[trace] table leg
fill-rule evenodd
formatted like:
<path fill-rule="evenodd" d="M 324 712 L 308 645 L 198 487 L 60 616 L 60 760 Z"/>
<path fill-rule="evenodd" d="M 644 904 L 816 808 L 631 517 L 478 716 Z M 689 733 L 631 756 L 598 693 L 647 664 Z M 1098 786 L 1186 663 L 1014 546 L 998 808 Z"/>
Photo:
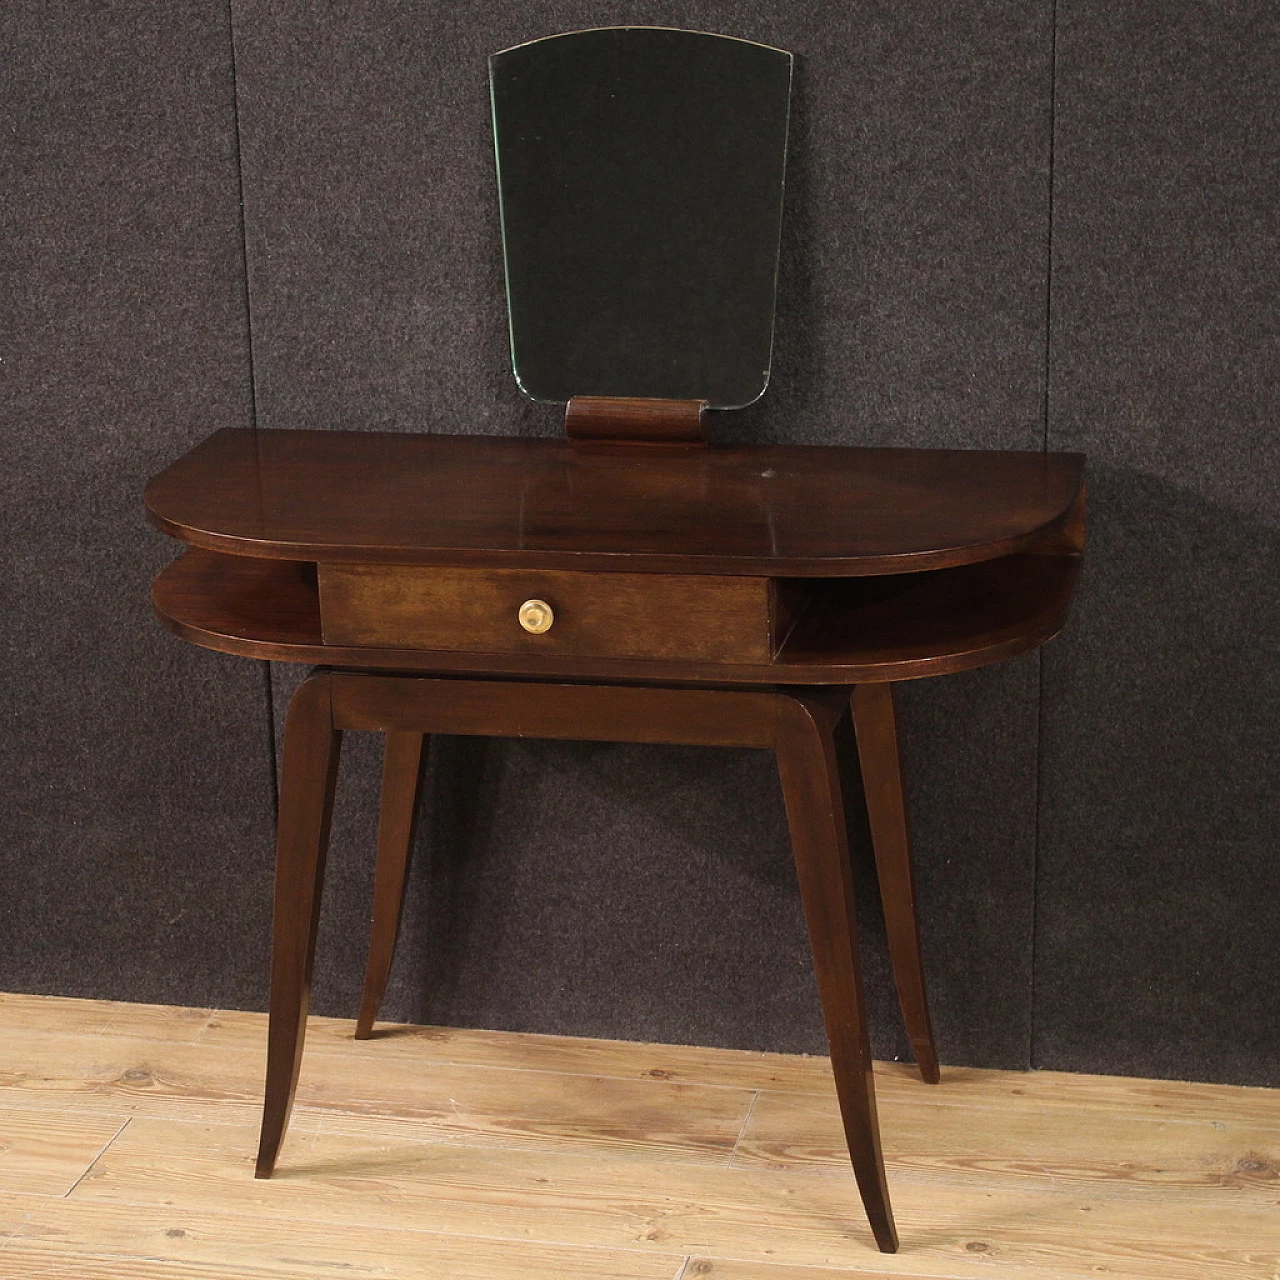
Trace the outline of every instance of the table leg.
<path fill-rule="evenodd" d="M 355 1035 L 355 1039 L 369 1039 L 384 995 L 398 938 L 415 833 L 418 803 L 426 757 L 426 736 L 421 733 L 390 730 L 385 735 L 382 787 L 369 954 Z"/>
<path fill-rule="evenodd" d="M 856 686 L 851 693 L 851 710 L 887 932 L 889 951 L 900 1003 L 912 1048 L 924 1081 L 938 1083 L 939 1069 L 927 1000 L 916 907 L 916 893 L 896 722 L 895 691 L 891 682 Z"/>
<path fill-rule="evenodd" d="M 776 754 L 842 1118 L 855 1176 L 874 1237 L 882 1252 L 897 1252 L 898 1241 L 889 1199 L 876 1111 L 871 1056 L 866 1021 L 846 823 L 833 734 L 844 713 L 824 699 L 794 696 L 780 707 L 776 737 Z"/>
<path fill-rule="evenodd" d="M 322 671 L 309 677 L 294 694 L 286 720 L 277 833 L 277 856 L 265 1103 L 256 1177 L 270 1177 L 289 1121 L 300 1066 L 313 970 L 314 951 L 342 734 L 333 727 L 329 674 Z"/>

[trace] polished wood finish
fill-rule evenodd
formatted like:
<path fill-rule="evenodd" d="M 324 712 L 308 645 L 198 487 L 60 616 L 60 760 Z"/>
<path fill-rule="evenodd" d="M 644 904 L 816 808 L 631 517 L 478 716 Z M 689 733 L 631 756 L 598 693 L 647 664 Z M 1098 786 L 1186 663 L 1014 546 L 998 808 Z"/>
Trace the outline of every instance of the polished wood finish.
<path fill-rule="evenodd" d="M 147 506 L 157 526 L 188 544 L 244 556 L 313 562 L 382 563 L 791 577 L 828 577 L 915 572 L 975 563 L 1031 548 L 1063 525 L 1080 493 L 1083 458 L 1074 454 L 787 446 L 713 446 L 703 449 L 669 449 L 548 439 L 317 431 L 223 431 L 212 436 L 155 478 L 147 487 Z"/>
<path fill-rule="evenodd" d="M 422 733 L 390 731 L 384 736 L 384 757 L 369 952 L 355 1033 L 357 1039 L 369 1038 L 386 990 L 399 932 L 415 834 L 423 772 L 426 761 L 426 738 Z"/>
<path fill-rule="evenodd" d="M 854 731 L 895 982 L 912 1049 L 923 1079 L 928 1083 L 938 1083 L 939 1067 L 927 1000 L 916 905 L 917 901 L 897 728 L 895 687 L 891 684 L 867 684 L 852 689 L 850 701 Z"/>
<path fill-rule="evenodd" d="M 775 744 L 775 714 L 788 695 L 773 691 L 540 683 L 335 672 L 330 676 L 333 724 L 340 729 L 383 732 L 420 730 L 428 733 L 600 741 L 769 748 Z"/>
<path fill-rule="evenodd" d="M 940 1070 L 928 1006 L 916 904 L 917 900 L 897 729 L 895 685 L 886 683 L 858 686 L 848 694 L 857 758 L 870 828 L 892 968 L 909 1039 L 924 1082 L 939 1083 Z M 392 961 L 406 889 L 421 756 L 421 734 L 388 729 L 383 785 L 382 816 L 375 870 L 375 901 L 369 966 L 357 1024 L 356 1038 L 368 1038 L 378 1013 Z"/>
<path fill-rule="evenodd" d="M 882 1252 L 896 1252 L 899 1243 L 890 1205 L 875 1102 L 846 823 L 833 733 L 845 708 L 811 694 L 780 705 L 775 749 L 845 1135 L 856 1179 L 876 1243 Z"/>
<path fill-rule="evenodd" d="M 742 576 L 668 575 L 374 565 L 322 564 L 317 568 L 322 636 L 326 645 L 542 656 L 642 659 L 677 658 L 703 662 L 764 663 L 771 661 L 776 645 L 773 590 L 769 579 Z M 547 602 L 555 613 L 551 627 L 540 633 L 529 633 L 517 619 L 522 604 L 532 598 Z"/>
<path fill-rule="evenodd" d="M 896 1248 L 872 1087 L 839 765 L 855 730 L 896 977 L 909 1032 L 924 1078 L 938 1078 L 926 1000 L 890 682 L 973 668 L 1026 651 L 1057 633 L 1065 618 L 1083 552 L 1084 496 L 1080 455 L 776 447 L 663 448 L 614 440 L 548 440 L 319 432 L 218 432 L 151 482 L 147 497 L 153 522 L 193 547 L 156 579 L 152 597 L 163 624 L 191 642 L 252 657 L 324 664 L 298 691 L 287 725 L 281 793 L 270 1042 L 258 1176 L 273 1171 L 297 1083 L 339 743 L 344 729 L 388 734 L 371 948 L 358 1034 L 369 1034 L 390 970 L 407 875 L 424 734 L 446 733 L 772 748 L 778 760 L 849 1156 L 876 1241 L 884 1252 Z M 557 617 L 547 633 L 521 632 L 516 613 L 527 599 L 545 600 Z"/>
<path fill-rule="evenodd" d="M 675 400 L 576 396 L 570 399 L 566 407 L 565 430 L 569 438 L 584 441 L 673 445 L 702 445 L 707 442 L 704 419 L 707 406 L 704 400 Z"/>
<path fill-rule="evenodd" d="M 379 731 L 393 735 L 439 733 L 773 748 L 777 758 L 835 1075 L 856 1180 L 878 1247 L 889 1253 L 897 1247 L 879 1140 L 853 908 L 853 891 L 834 734 L 847 709 L 843 694 L 724 689 L 506 682 L 322 671 L 309 677 L 296 694 L 287 725 L 279 853 L 270 1056 L 258 1177 L 271 1175 L 296 1087 L 339 733 L 345 730 Z M 404 885 L 403 869 L 390 867 L 385 883 L 385 907 L 398 913 Z M 407 795 L 407 766 L 396 764 L 394 783 Z M 407 802 L 401 794 L 394 804 L 402 816 Z"/>
<path fill-rule="evenodd" d="M 674 659 L 604 659 L 540 653 L 474 654 L 403 649 L 372 649 L 324 644 L 314 566 L 191 550 L 167 567 L 153 583 L 152 599 L 161 622 L 177 636 L 213 650 L 263 659 L 352 667 L 567 679 L 846 685 L 946 674 L 1002 661 L 1054 637 L 1065 623 L 1080 563 L 1078 555 L 1020 555 L 939 572 L 801 584 L 808 601 L 771 664 L 727 663 Z"/>
<path fill-rule="evenodd" d="M 843 683 L 864 683 L 953 673 L 1001 661 L 1040 644 L 1058 633 L 1065 621 L 1081 563 L 1077 555 L 1012 554 L 994 561 L 928 573 L 824 581 L 816 590 L 777 658 L 786 678 L 808 683 L 808 671 L 844 671 Z"/>
<path fill-rule="evenodd" d="M 329 675 L 323 672 L 309 677 L 296 691 L 287 715 L 280 784 L 268 1050 L 264 1112 L 255 1175 L 260 1178 L 271 1176 L 290 1116 L 301 1060 L 313 972 L 315 944 L 341 742 L 332 720 Z"/>

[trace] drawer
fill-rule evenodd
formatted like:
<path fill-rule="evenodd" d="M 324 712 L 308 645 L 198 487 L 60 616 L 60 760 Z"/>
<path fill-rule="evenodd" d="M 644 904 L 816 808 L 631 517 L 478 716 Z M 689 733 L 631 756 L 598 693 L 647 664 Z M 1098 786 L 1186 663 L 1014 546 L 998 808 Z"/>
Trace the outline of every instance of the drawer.
<path fill-rule="evenodd" d="M 348 564 L 318 565 L 320 608 L 324 644 L 341 646 L 642 659 L 675 658 L 707 662 L 758 663 L 770 661 L 792 620 L 786 594 L 769 578 Z"/>

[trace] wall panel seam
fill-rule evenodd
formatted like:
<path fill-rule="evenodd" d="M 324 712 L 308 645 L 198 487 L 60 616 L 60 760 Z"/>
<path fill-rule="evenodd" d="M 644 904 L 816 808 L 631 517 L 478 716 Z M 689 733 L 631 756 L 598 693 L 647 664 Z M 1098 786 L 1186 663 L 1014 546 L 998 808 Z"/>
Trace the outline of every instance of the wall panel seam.
<path fill-rule="evenodd" d="M 241 246 L 241 257 L 250 397 L 250 417 L 252 429 L 257 430 L 258 424 L 257 383 L 255 360 L 252 293 L 249 274 L 249 257 L 247 241 L 247 220 L 243 171 L 243 152 L 241 135 L 239 85 L 236 54 L 235 33 L 234 0 L 228 0 L 227 13 L 232 85 L 233 131 L 236 165 L 238 220 Z"/>
<path fill-rule="evenodd" d="M 232 88 L 233 139 L 236 165 L 238 227 L 240 239 L 246 345 L 249 379 L 250 403 L 250 427 L 256 432 L 258 428 L 258 406 L 252 295 L 250 279 L 240 114 L 239 82 L 236 53 L 234 0 L 227 0 L 227 26 Z M 273 675 L 270 662 L 262 662 L 264 706 L 273 827 L 278 818 L 279 798 L 278 757 L 275 725 Z"/>
<path fill-rule="evenodd" d="M 1054 230 L 1055 145 L 1057 124 L 1056 101 L 1058 78 L 1057 38 L 1058 34 L 1058 0 L 1049 0 L 1049 74 L 1045 259 L 1045 289 L 1042 422 L 1044 453 L 1049 449 L 1053 336 Z M 1038 936 L 1041 886 L 1041 851 L 1043 828 L 1045 687 L 1045 654 L 1040 648 L 1037 652 L 1037 710 L 1035 776 L 1035 814 L 1032 857 L 1032 905 L 1029 968 L 1029 1009 L 1027 1062 L 1030 1069 L 1038 1068 L 1037 1037 L 1037 994 Z"/>

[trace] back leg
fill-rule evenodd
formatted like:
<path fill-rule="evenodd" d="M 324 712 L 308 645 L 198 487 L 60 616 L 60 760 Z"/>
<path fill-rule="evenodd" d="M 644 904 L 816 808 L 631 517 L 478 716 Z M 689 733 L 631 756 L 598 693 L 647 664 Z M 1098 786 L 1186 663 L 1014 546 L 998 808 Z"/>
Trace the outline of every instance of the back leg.
<path fill-rule="evenodd" d="M 909 828 L 902 782 L 894 687 L 890 682 L 856 686 L 851 692 L 851 709 L 893 971 L 908 1035 L 923 1079 L 930 1084 L 939 1082 L 939 1069 L 926 995 L 916 907 L 916 890 L 911 856 Z"/>
<path fill-rule="evenodd" d="M 426 758 L 427 738 L 421 733 L 389 730 L 385 735 L 382 787 L 369 955 L 355 1034 L 355 1039 L 369 1039 L 385 993 L 398 938 L 415 833 L 418 804 Z"/>

